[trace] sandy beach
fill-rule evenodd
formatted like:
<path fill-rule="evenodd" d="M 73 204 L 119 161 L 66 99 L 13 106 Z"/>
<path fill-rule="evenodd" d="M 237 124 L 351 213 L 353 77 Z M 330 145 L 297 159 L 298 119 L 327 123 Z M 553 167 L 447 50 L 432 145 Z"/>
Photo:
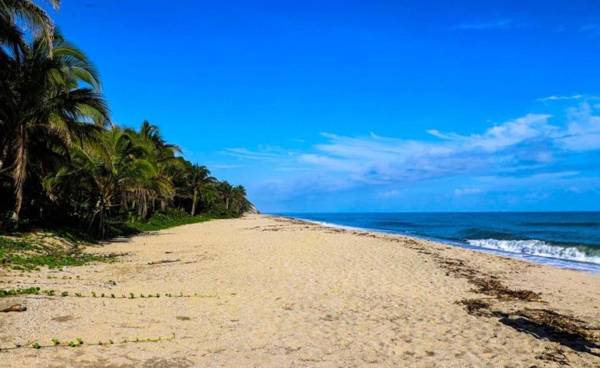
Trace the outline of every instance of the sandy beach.
<path fill-rule="evenodd" d="M 1 289 L 36 286 L 55 293 L 0 299 L 2 305 L 21 303 L 27 306 L 26 312 L 0 313 L 0 367 L 424 367 L 600 367 L 600 275 L 555 268 L 404 237 L 329 228 L 302 222 L 253 214 L 239 219 L 210 221 L 119 240 L 90 249 L 97 253 L 127 253 L 118 262 L 29 273 L 0 271 Z M 30 347 L 37 342 L 40 349 Z"/>

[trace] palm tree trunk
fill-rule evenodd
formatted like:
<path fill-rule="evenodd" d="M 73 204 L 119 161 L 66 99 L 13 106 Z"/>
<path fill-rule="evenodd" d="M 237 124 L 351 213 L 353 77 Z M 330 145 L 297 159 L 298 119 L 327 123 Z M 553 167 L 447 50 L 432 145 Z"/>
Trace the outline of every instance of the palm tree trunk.
<path fill-rule="evenodd" d="M 194 216 L 195 214 L 196 205 L 198 200 L 198 193 L 197 189 L 194 189 L 192 203 L 191 213 L 190 211 L 191 216 Z"/>
<path fill-rule="evenodd" d="M 24 192 L 24 184 L 26 179 L 27 167 L 27 159 L 28 161 L 26 144 L 27 140 L 27 134 L 25 125 L 21 124 L 19 128 L 17 139 L 17 150 L 15 160 L 15 166 L 13 172 L 13 176 L 15 196 L 15 204 L 14 209 L 15 215 L 15 219 L 18 225 L 23 202 Z"/>

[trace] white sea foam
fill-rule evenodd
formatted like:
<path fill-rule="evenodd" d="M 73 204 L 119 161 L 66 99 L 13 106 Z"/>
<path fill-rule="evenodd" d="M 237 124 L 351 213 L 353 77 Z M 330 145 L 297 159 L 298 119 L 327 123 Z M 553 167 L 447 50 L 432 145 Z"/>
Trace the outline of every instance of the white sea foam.
<path fill-rule="evenodd" d="M 575 247 L 567 247 L 552 245 L 540 240 L 509 240 L 487 239 L 466 240 L 470 245 L 486 249 L 503 251 L 505 252 L 516 253 L 541 257 L 548 257 L 557 259 L 600 264 L 600 256 L 590 255 Z"/>

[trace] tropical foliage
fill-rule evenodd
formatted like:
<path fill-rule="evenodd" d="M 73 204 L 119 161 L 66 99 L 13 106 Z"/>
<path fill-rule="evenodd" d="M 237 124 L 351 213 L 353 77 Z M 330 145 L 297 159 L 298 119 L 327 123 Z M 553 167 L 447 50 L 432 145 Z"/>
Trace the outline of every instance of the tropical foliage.
<path fill-rule="evenodd" d="M 84 52 L 69 42 L 56 30 L 48 14 L 31 0 L 0 0 L 0 228 L 36 225 L 68 225 L 86 229 L 91 233 L 101 236 L 108 235 L 111 228 L 128 222 L 144 220 L 160 212 L 172 213 L 175 209 L 193 216 L 200 213 L 216 216 L 238 216 L 252 207 L 243 188 L 218 181 L 205 166 L 193 164 L 183 158 L 178 147 L 165 141 L 156 126 L 144 121 L 138 131 L 111 125 L 107 104 L 103 97 L 98 73 Z M 54 0 L 49 3 L 57 7 L 60 1 Z"/>

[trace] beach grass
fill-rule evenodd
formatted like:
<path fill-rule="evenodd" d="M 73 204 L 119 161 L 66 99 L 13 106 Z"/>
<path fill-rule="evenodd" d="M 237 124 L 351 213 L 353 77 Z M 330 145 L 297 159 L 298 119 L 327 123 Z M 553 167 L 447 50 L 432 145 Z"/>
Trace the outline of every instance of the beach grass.
<path fill-rule="evenodd" d="M 78 245 L 67 248 L 53 246 L 47 243 L 30 240 L 26 235 L 18 238 L 11 238 L 0 235 L 0 266 L 12 269 L 26 271 L 38 270 L 42 267 L 55 268 L 60 268 L 68 266 L 80 266 L 94 262 L 110 262 L 116 260 L 116 255 L 100 255 L 87 253 L 83 253 Z"/>
<path fill-rule="evenodd" d="M 82 252 L 86 245 L 95 243 L 98 241 L 86 233 L 68 228 L 61 228 L 31 233 L 23 233 L 0 236 L 0 266 L 16 270 L 28 271 L 39 270 L 42 266 L 54 269 L 70 266 L 80 266 L 95 262 L 113 262 L 118 255 L 101 255 Z M 110 234 L 114 237 L 135 235 L 144 232 L 157 231 L 177 226 L 205 222 L 217 217 L 204 214 L 192 216 L 183 211 L 173 210 L 158 212 L 147 220 L 132 220 L 124 224 L 117 224 L 111 228 Z M 60 242 L 63 246 L 56 246 Z"/>
<path fill-rule="evenodd" d="M 130 222 L 128 226 L 132 229 L 138 232 L 156 231 L 178 226 L 203 222 L 215 219 L 216 217 L 204 214 L 195 216 L 192 216 L 184 212 L 171 210 L 172 211 L 160 212 L 155 214 L 147 220 Z"/>

